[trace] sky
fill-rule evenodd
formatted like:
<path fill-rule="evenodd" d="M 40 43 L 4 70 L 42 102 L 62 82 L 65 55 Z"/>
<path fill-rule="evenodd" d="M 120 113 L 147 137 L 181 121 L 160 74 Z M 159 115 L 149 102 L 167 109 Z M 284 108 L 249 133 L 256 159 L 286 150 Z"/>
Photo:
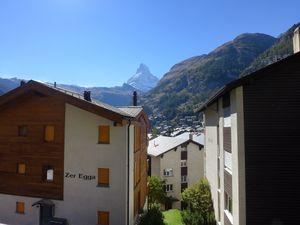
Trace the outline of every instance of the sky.
<path fill-rule="evenodd" d="M 123 84 L 134 74 L 140 63 L 146 64 L 154 75 L 160 78 L 175 64 L 190 57 L 208 53 L 220 45 L 235 38 L 242 33 L 265 33 L 276 37 L 294 24 L 300 22 L 300 0 L 294 0 L 130 0 L 0 0 L 0 77 L 5 78 L 15 77 L 67 84 L 74 84 L 84 86 L 104 86 L 109 87 Z"/>

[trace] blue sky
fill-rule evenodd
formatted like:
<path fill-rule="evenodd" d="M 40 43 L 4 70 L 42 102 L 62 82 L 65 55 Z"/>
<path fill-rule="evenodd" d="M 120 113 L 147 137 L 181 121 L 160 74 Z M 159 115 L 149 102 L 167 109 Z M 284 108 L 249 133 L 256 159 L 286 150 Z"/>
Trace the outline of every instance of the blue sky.
<path fill-rule="evenodd" d="M 277 36 L 295 23 L 300 22 L 300 16 L 299 12 L 300 0 L 154 0 L 7 0 L 0 0 L 0 77 L 16 77 L 69 84 L 75 84 L 89 86 L 111 86 L 120 85 L 128 79 L 134 73 L 141 62 L 149 66 L 153 74 L 160 77 L 169 70 L 171 66 L 187 58 L 209 52 L 218 46 L 244 32 L 259 32 Z"/>

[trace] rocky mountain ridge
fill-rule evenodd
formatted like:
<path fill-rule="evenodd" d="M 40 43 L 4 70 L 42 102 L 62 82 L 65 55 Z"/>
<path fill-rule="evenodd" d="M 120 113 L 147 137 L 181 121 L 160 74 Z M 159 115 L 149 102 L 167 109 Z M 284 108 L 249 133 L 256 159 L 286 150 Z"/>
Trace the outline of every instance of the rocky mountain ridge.
<path fill-rule="evenodd" d="M 91 91 L 92 98 L 115 106 L 130 105 L 132 100 L 132 95 L 133 91 L 137 91 L 141 96 L 141 93 L 154 87 L 158 83 L 158 78 L 152 75 L 149 69 L 145 64 L 141 64 L 137 70 L 134 76 L 129 79 L 127 83 L 125 83 L 121 86 L 109 87 L 85 87 L 74 85 L 61 84 L 57 84 L 58 87 L 62 88 L 79 93 L 83 93 L 86 89 L 87 90 Z M 0 78 L 0 95 L 5 93 L 19 86 L 21 79 L 17 78 L 9 78 L 11 79 Z"/>

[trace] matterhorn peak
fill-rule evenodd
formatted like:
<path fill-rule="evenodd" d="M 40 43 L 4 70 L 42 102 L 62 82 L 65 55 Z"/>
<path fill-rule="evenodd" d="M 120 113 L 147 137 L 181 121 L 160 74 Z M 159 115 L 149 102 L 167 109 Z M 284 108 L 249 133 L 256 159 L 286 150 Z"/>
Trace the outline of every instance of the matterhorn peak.
<path fill-rule="evenodd" d="M 127 84 L 128 84 L 137 89 L 143 92 L 144 92 L 148 91 L 156 86 L 158 82 L 158 78 L 151 73 L 149 68 L 145 64 L 141 63 L 136 71 L 136 73 L 128 80 Z"/>

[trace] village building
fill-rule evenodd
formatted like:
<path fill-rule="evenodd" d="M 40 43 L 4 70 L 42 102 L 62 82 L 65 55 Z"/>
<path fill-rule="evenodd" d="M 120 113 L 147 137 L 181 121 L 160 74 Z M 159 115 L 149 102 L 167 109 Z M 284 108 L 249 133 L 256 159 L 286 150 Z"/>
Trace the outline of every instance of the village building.
<path fill-rule="evenodd" d="M 143 108 L 138 106 L 122 107 L 117 108 L 91 99 L 90 92 L 85 92 L 83 96 L 76 93 L 61 89 L 55 86 L 33 81 L 29 81 L 0 97 L 0 223 L 15 225 L 32 225 L 61 224 L 84 225 L 98 224 L 105 225 L 133 225 L 139 212 L 146 205 L 147 185 L 147 131 L 149 127 L 149 122 Z"/>
<path fill-rule="evenodd" d="M 149 175 L 154 176 L 152 175 L 158 176 L 165 181 L 165 190 L 170 198 L 175 201 L 166 206 L 166 209 L 173 208 L 181 209 L 186 207 L 180 200 L 181 198 L 180 194 L 183 190 L 192 185 L 204 177 L 204 153 L 203 144 L 193 140 L 193 134 L 187 137 L 173 137 L 159 136 L 149 141 L 148 151 L 149 169 Z"/>
<path fill-rule="evenodd" d="M 298 179 L 300 175 L 299 163 L 300 159 L 299 148 L 299 133 L 300 121 L 299 117 L 300 105 L 300 64 L 299 41 L 299 29 L 296 29 L 294 38 L 295 48 L 295 54 L 246 76 L 232 82 L 223 87 L 200 108 L 204 115 L 205 129 L 205 175 L 210 182 L 216 219 L 221 225 L 285 224 L 300 224 L 298 215 L 299 211 L 299 201 L 300 197 Z"/>

